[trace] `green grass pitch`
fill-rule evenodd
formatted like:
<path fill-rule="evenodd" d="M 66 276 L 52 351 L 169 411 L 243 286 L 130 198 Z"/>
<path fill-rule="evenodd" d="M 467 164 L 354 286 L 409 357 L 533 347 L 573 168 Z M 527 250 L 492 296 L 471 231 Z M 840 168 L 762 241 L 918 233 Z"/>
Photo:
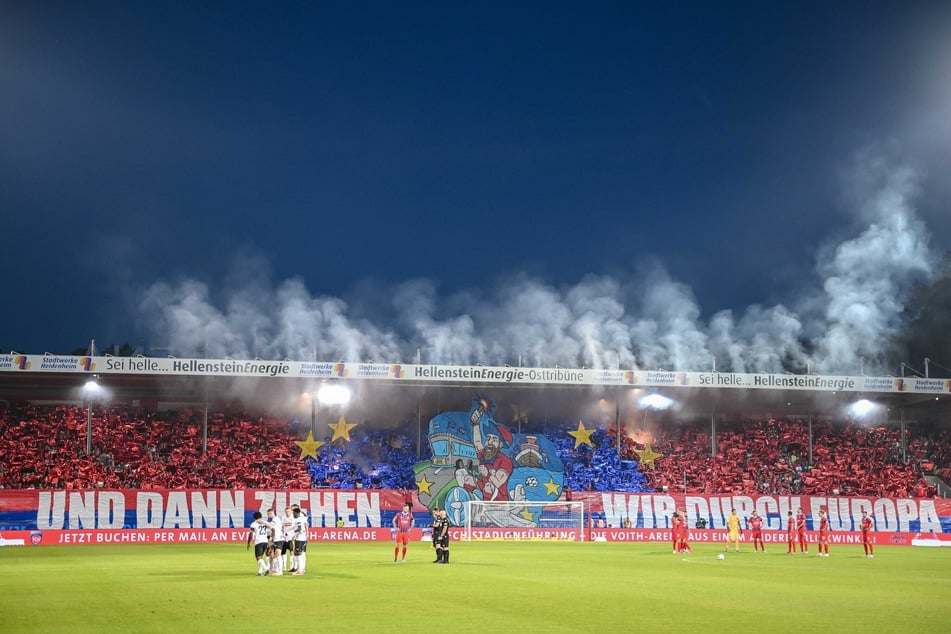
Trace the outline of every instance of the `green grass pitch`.
<path fill-rule="evenodd" d="M 407 563 L 392 563 L 392 543 L 311 543 L 306 576 L 258 577 L 252 554 L 241 544 L 207 544 L 11 547 L 0 549 L 0 632 L 210 632 L 308 630 L 332 632 L 612 632 L 671 629 L 681 632 L 846 632 L 943 632 L 951 629 L 951 549 L 878 547 L 874 559 L 863 558 L 860 546 L 835 547 L 828 558 L 785 554 L 781 547 L 764 555 L 747 550 L 716 559 L 721 550 L 716 545 L 699 545 L 692 555 L 673 555 L 665 544 L 453 542 L 450 565 L 435 565 L 427 543 L 411 543 Z"/>

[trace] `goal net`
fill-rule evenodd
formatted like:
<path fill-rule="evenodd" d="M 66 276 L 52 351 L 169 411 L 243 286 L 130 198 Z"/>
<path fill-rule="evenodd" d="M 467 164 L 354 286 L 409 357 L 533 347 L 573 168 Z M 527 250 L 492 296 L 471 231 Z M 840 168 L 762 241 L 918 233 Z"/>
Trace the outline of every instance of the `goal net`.
<path fill-rule="evenodd" d="M 580 501 L 533 502 L 529 501 L 491 501 L 471 500 L 466 503 L 463 539 L 470 540 L 492 540 L 585 541 L 584 518 L 584 504 Z"/>

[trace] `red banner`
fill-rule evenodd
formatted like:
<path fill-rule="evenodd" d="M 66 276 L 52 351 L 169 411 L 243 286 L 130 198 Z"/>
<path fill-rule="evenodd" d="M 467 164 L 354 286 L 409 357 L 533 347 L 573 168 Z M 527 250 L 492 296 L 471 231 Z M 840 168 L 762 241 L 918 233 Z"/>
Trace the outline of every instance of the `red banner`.
<path fill-rule="evenodd" d="M 248 535 L 248 528 L 231 528 L 227 529 L 136 529 L 102 530 L 3 531 L 0 535 L 0 546 L 21 546 L 91 544 L 134 544 L 246 542 Z M 311 529 L 308 533 L 308 543 L 331 542 L 369 542 L 388 541 L 392 539 L 391 528 L 346 528 L 324 529 Z M 411 538 L 417 541 L 422 540 L 423 529 L 414 529 L 411 533 Z"/>
<path fill-rule="evenodd" d="M 158 529 L 10 531 L 0 532 L 0 546 L 21 546 L 97 544 L 241 543 L 246 541 L 249 530 L 240 528 L 225 529 Z M 517 528 L 473 528 L 471 535 L 472 541 L 582 541 L 671 543 L 672 536 L 670 530 L 620 529 L 547 529 Z M 336 529 L 310 529 L 308 536 L 309 544 L 332 542 L 384 542 L 392 540 L 392 531 L 388 528 L 340 528 Z M 872 533 L 872 544 L 880 545 L 951 547 L 951 536 L 936 534 L 913 534 L 889 532 Z M 693 546 L 725 543 L 728 535 L 723 530 L 698 529 L 689 531 L 688 542 Z M 851 545 L 861 546 L 861 533 L 856 531 L 830 532 L 829 540 L 830 546 Z M 770 548 L 782 549 L 786 543 L 786 532 L 763 530 L 763 542 Z M 429 532 L 418 527 L 411 532 L 412 541 L 429 542 Z M 458 541 L 466 539 L 465 529 L 455 527 L 451 532 L 452 541 Z M 811 545 L 816 543 L 816 533 L 809 532 L 806 539 Z M 741 543 L 749 544 L 749 534 L 745 531 L 741 536 Z"/>
<path fill-rule="evenodd" d="M 590 540 L 595 541 L 622 542 L 672 542 L 671 530 L 617 529 L 589 529 Z M 951 539 L 943 535 L 929 535 L 887 532 L 873 532 L 871 536 L 871 542 L 876 545 L 929 546 L 951 546 Z M 691 545 L 706 544 L 723 544 L 727 542 L 727 532 L 723 530 L 695 529 L 689 531 L 687 542 Z M 834 531 L 829 533 L 828 540 L 830 546 L 843 545 L 862 545 L 862 534 L 858 531 Z M 787 540 L 787 531 L 778 531 L 762 530 L 762 537 L 764 544 L 777 547 L 785 547 Z M 810 531 L 805 534 L 808 544 L 816 544 L 818 536 L 816 532 Z M 740 537 L 740 543 L 752 545 L 749 532 L 745 530 Z"/>
<path fill-rule="evenodd" d="M 407 498 L 413 500 L 418 525 L 429 525 L 429 511 L 410 493 L 392 490 L 94 490 L 0 490 L 0 545 L 95 543 L 241 542 L 255 512 L 299 504 L 309 516 L 314 541 L 377 541 L 389 539 L 389 523 Z M 696 543 L 720 541 L 728 514 L 735 508 L 742 519 L 755 510 L 764 520 L 765 535 L 781 535 L 787 524 L 788 513 L 802 507 L 811 530 L 821 509 L 826 512 L 834 535 L 854 535 L 863 510 L 873 518 L 877 543 L 910 543 L 914 540 L 942 545 L 951 532 L 951 500 L 944 499 L 745 495 L 728 496 L 606 492 L 574 494 L 574 500 L 584 501 L 588 535 L 546 536 L 540 528 L 500 529 L 504 534 L 479 534 L 481 539 L 602 539 L 608 541 L 669 541 L 670 516 L 675 508 L 685 510 L 690 528 L 706 521 L 706 528 L 693 531 Z M 461 529 L 455 529 L 454 538 L 461 537 Z"/>

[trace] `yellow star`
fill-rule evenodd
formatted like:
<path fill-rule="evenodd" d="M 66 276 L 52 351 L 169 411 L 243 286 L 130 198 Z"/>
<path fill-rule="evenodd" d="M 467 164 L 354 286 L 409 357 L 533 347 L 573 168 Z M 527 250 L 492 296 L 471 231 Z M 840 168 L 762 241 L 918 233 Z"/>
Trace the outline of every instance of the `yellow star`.
<path fill-rule="evenodd" d="M 331 440 L 332 443 L 338 439 L 350 440 L 349 430 L 357 426 L 357 424 L 351 424 L 346 422 L 345 418 L 342 415 L 336 424 L 330 424 L 329 427 L 334 430 L 334 433 Z"/>
<path fill-rule="evenodd" d="M 520 516 L 524 519 L 528 521 L 533 522 L 534 520 L 534 516 L 532 512 L 527 508 L 523 508 L 518 514 Z"/>
<path fill-rule="evenodd" d="M 643 450 L 635 450 L 639 457 L 642 464 L 652 469 L 655 467 L 655 461 L 663 455 L 653 451 L 650 444 L 645 444 Z"/>
<path fill-rule="evenodd" d="M 551 476 L 549 482 L 545 483 L 546 491 L 546 495 L 554 495 L 557 497 L 559 494 L 559 485 L 552 480 Z"/>
<path fill-rule="evenodd" d="M 596 430 L 586 430 L 584 426 L 583 422 L 579 421 L 577 431 L 570 431 L 567 433 L 575 438 L 575 448 L 582 444 L 586 444 L 593 447 L 593 444 L 590 437 Z"/>
<path fill-rule="evenodd" d="M 425 474 L 423 474 L 422 479 L 416 481 L 416 484 L 419 494 L 425 493 L 427 495 L 431 495 L 430 487 L 435 483 L 428 481 Z"/>
<path fill-rule="evenodd" d="M 313 432 L 311 431 L 305 441 L 293 441 L 301 448 L 301 454 L 299 459 L 302 460 L 308 456 L 312 457 L 315 461 L 319 460 L 317 454 L 317 449 L 326 443 L 319 441 L 315 441 L 313 437 Z"/>

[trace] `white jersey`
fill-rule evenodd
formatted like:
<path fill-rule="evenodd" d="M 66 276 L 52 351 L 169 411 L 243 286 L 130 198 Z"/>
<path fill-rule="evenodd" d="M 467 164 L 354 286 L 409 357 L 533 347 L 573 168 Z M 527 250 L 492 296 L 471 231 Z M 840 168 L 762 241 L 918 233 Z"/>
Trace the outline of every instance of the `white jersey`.
<path fill-rule="evenodd" d="M 291 541 L 293 538 L 294 523 L 294 519 L 292 515 L 286 515 L 282 517 L 280 521 L 282 529 L 282 533 L 285 541 Z"/>
<path fill-rule="evenodd" d="M 298 517 L 293 518 L 294 522 L 290 536 L 290 539 L 299 542 L 307 542 L 308 526 L 308 522 L 306 517 L 303 513 Z"/>
<path fill-rule="evenodd" d="M 271 537 L 274 525 L 263 519 L 259 519 L 252 522 L 249 529 L 253 532 L 255 544 L 267 544 Z"/>
<path fill-rule="evenodd" d="M 277 518 L 273 518 L 268 520 L 271 524 L 273 528 L 273 540 L 276 542 L 281 542 L 285 541 L 283 525 Z"/>

